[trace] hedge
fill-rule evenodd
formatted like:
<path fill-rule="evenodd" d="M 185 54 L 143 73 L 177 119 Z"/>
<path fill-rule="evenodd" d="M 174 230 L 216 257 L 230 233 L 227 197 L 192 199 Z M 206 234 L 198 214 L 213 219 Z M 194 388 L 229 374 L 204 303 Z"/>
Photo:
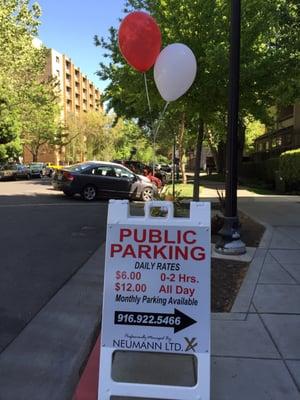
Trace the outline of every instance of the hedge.
<path fill-rule="evenodd" d="M 299 149 L 291 150 L 285 152 L 280 155 L 279 160 L 279 173 L 281 177 L 287 184 L 299 186 L 300 184 L 300 147 Z"/>
<path fill-rule="evenodd" d="M 279 158 L 271 158 L 264 161 L 253 162 L 251 161 L 242 163 L 239 172 L 239 176 L 243 178 L 254 180 L 261 181 L 274 184 L 275 182 L 275 173 L 279 168 Z"/>

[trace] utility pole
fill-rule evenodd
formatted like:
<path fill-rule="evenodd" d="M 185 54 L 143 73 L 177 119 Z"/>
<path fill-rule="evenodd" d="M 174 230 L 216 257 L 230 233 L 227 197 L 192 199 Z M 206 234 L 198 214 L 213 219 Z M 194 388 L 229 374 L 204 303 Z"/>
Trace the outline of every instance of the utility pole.
<path fill-rule="evenodd" d="M 226 182 L 225 189 L 226 189 L 224 226 L 219 232 L 222 237 L 221 241 L 216 244 L 216 252 L 223 254 L 231 254 L 235 255 L 242 254 L 246 252 L 245 244 L 241 241 L 239 231 L 239 221 L 237 213 L 237 194 L 238 142 L 238 127 L 239 105 L 239 90 L 240 68 L 240 36 L 241 14 L 241 0 L 231 0 L 231 22 L 230 45 L 230 64 L 229 87 L 228 131 L 227 136 L 226 163 Z"/>

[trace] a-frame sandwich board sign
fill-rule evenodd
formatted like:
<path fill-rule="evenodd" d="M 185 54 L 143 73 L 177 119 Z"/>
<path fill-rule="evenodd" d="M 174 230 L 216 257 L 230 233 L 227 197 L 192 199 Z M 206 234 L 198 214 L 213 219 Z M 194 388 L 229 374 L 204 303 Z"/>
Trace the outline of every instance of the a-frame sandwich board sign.
<path fill-rule="evenodd" d="M 145 203 L 145 216 L 131 216 L 129 210 L 129 202 L 125 200 L 111 200 L 109 204 L 106 245 L 103 310 L 102 317 L 100 370 L 98 400 L 108 400 L 115 396 L 124 396 L 139 399 L 209 400 L 210 394 L 210 271 L 211 267 L 210 204 L 201 202 L 190 202 L 190 217 L 179 218 L 174 216 L 173 203 L 156 201 Z M 192 387 L 120 382 L 112 379 L 112 365 L 113 355 L 115 351 L 154 352 L 164 357 L 165 354 L 192 355 L 196 358 L 196 383 Z M 163 216 L 153 216 L 153 210 L 159 208 Z M 128 363 L 130 363 L 130 353 L 128 353 Z"/>

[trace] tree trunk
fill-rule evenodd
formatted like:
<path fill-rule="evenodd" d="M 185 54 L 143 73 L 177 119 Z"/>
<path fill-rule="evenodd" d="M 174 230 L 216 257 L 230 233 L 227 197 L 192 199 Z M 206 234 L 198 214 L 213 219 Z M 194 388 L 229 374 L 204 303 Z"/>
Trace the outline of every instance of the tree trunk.
<path fill-rule="evenodd" d="M 218 152 L 216 147 L 212 140 L 211 134 L 209 132 L 207 136 L 208 143 L 210 150 L 215 162 L 218 171 L 219 165 Z"/>
<path fill-rule="evenodd" d="M 33 152 L 32 154 L 33 160 L 33 162 L 37 162 L 38 160 L 38 150 L 37 152 Z"/>
<path fill-rule="evenodd" d="M 185 170 L 186 159 L 185 155 L 184 142 L 185 122 L 185 115 L 183 112 L 181 123 L 179 129 L 178 141 L 179 143 L 179 160 L 182 177 L 182 181 L 185 185 L 187 182 L 187 180 Z"/>
<path fill-rule="evenodd" d="M 216 158 L 217 162 L 216 163 L 217 168 L 217 172 L 221 174 L 225 174 L 225 169 L 226 161 L 225 163 L 226 157 L 226 147 L 224 142 L 222 141 L 220 141 L 218 145 L 218 148 Z"/>
<path fill-rule="evenodd" d="M 194 175 L 193 196 L 193 201 L 199 201 L 199 195 L 200 175 L 200 168 L 201 158 L 202 146 L 204 134 L 204 124 L 202 120 L 199 120 L 198 132 L 197 132 L 196 153 L 194 171 Z"/>

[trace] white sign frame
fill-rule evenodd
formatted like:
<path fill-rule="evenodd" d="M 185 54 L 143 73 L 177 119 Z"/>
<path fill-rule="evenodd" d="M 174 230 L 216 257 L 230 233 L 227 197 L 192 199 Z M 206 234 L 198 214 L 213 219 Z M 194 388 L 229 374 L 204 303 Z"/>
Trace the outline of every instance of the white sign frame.
<path fill-rule="evenodd" d="M 173 203 L 156 201 L 145 203 L 145 216 L 130 216 L 128 200 L 111 200 L 109 204 L 107 227 L 107 237 L 105 263 L 105 278 L 101 338 L 101 349 L 99 383 L 98 400 L 108 400 L 113 396 L 126 396 L 140 398 L 183 400 L 209 400 L 210 396 L 210 261 L 211 257 L 210 232 L 210 203 L 198 202 L 190 202 L 190 218 L 174 218 Z M 205 251 L 206 259 L 204 268 L 206 268 L 205 276 L 206 288 L 201 287 L 205 292 L 201 300 L 205 301 L 206 305 L 201 311 L 201 324 L 204 334 L 203 338 L 204 346 L 191 354 L 197 358 L 197 381 L 195 386 L 191 387 L 128 383 L 124 382 L 117 382 L 112 380 L 112 363 L 113 353 L 122 348 L 115 348 L 109 343 L 108 332 L 116 334 L 123 326 L 115 327 L 113 313 L 115 305 L 111 293 L 112 277 L 111 246 L 113 226 L 160 227 L 166 227 L 183 229 L 201 229 L 205 234 Z M 166 208 L 168 214 L 164 217 L 151 217 L 151 210 L 154 207 Z M 157 330 L 162 330 L 160 326 Z"/>

